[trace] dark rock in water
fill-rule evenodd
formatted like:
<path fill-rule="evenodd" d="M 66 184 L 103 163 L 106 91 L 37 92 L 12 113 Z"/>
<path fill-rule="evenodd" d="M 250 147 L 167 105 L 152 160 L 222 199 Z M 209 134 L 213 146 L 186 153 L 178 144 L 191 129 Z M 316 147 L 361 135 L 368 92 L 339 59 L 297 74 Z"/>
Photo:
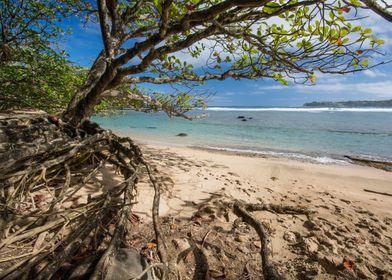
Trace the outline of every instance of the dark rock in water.
<path fill-rule="evenodd" d="M 145 128 L 149 129 L 157 129 L 157 127 L 153 126 L 149 126 Z"/>
<path fill-rule="evenodd" d="M 247 119 L 242 119 L 242 121 L 247 121 Z"/>
<path fill-rule="evenodd" d="M 253 119 L 253 117 L 249 117 L 248 119 Z"/>
<path fill-rule="evenodd" d="M 244 119 L 246 117 L 244 116 L 239 116 L 236 118 L 240 119 Z"/>
<path fill-rule="evenodd" d="M 180 133 L 175 136 L 182 137 L 189 136 L 185 133 Z"/>

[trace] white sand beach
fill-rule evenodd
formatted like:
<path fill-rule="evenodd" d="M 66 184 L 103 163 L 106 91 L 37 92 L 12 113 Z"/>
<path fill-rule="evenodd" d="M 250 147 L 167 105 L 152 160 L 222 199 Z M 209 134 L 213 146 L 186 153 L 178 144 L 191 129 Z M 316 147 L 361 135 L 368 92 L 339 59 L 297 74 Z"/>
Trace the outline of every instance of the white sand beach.
<path fill-rule="evenodd" d="M 288 279 L 308 279 L 304 276 L 316 275 L 328 277 L 336 274 L 344 259 L 353 261 L 356 275 L 364 279 L 375 279 L 376 275 L 385 275 L 386 279 L 392 276 L 392 197 L 363 191 L 364 189 L 392 194 L 392 173 L 370 167 L 354 165 L 322 165 L 280 158 L 269 158 L 181 147 L 154 146 L 150 145 L 142 149 L 146 157 L 160 174 L 164 184 L 164 194 L 161 199 L 160 215 L 180 218 L 191 221 L 197 211 L 208 205 L 213 208 L 217 205 L 216 201 L 231 201 L 237 199 L 253 203 L 266 203 L 296 206 L 311 209 L 317 211 L 309 219 L 300 215 L 285 215 L 266 212 L 255 212 L 255 216 L 265 225 L 269 227 L 272 240 L 273 260 L 278 263 L 281 271 Z M 150 218 L 151 202 L 143 199 L 134 208 L 135 212 L 147 222 Z M 258 241 L 255 232 L 233 233 L 232 238 L 242 244 L 246 240 Z M 148 197 L 154 193 L 151 187 L 140 183 L 139 190 L 139 198 Z M 218 219 L 213 223 L 229 229 L 234 221 L 231 217 L 227 219 Z M 244 237 L 238 240 L 238 234 Z"/>

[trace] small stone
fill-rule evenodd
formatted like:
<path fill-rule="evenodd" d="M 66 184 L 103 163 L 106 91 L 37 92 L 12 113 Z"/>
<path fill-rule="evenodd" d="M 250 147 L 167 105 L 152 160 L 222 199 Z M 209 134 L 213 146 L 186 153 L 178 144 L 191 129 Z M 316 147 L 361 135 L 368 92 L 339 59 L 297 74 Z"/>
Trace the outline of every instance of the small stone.
<path fill-rule="evenodd" d="M 238 235 L 235 239 L 235 241 L 243 243 L 241 242 L 244 242 L 248 241 L 248 238 L 245 236 L 243 235 Z"/>
<path fill-rule="evenodd" d="M 114 254 L 110 256 L 108 262 L 112 264 L 109 267 L 106 275 L 104 280 L 131 279 L 137 277 L 147 266 L 147 261 L 140 254 L 140 253 L 135 250 L 131 249 L 117 249 Z M 142 279 L 148 280 L 152 279 L 151 273 L 146 273 L 145 278 Z"/>
<path fill-rule="evenodd" d="M 186 250 L 190 248 L 190 245 L 187 239 L 185 238 L 180 238 L 172 240 L 173 244 L 177 250 L 177 251 L 181 252 Z"/>
<path fill-rule="evenodd" d="M 304 242 L 305 248 L 308 252 L 313 253 L 317 252 L 318 250 L 319 245 L 316 239 L 317 238 L 311 237 L 309 238 L 305 238 L 303 242 Z"/>
<path fill-rule="evenodd" d="M 296 237 L 294 233 L 290 231 L 286 231 L 283 236 L 283 239 L 290 243 L 295 243 L 297 241 Z"/>

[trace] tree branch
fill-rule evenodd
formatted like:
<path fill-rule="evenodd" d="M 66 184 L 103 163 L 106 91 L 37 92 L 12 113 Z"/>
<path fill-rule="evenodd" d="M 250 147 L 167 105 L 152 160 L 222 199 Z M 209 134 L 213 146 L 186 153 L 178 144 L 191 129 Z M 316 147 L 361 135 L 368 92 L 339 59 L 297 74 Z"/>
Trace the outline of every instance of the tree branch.
<path fill-rule="evenodd" d="M 383 7 L 374 0 L 361 0 L 368 8 L 382 17 L 386 20 L 390 22 L 392 22 L 392 12 L 387 9 L 391 6 L 389 6 Z"/>
<path fill-rule="evenodd" d="M 106 1 L 104 0 L 99 0 L 97 1 L 98 7 L 98 11 L 100 23 L 101 32 L 103 41 L 105 47 L 106 57 L 107 59 L 111 59 L 113 55 L 111 37 L 110 29 L 108 21 L 108 14 L 109 12 L 106 5 Z"/>

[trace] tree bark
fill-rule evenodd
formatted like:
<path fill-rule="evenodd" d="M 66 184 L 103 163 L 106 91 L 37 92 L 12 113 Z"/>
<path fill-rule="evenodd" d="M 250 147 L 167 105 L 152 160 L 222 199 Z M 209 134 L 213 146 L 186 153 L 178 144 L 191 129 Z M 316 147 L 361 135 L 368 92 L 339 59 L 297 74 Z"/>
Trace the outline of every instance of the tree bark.
<path fill-rule="evenodd" d="M 79 91 L 74 95 L 62 117 L 63 120 L 76 127 L 85 120 L 90 118 L 94 111 L 94 107 L 99 103 L 101 94 L 109 88 L 116 76 L 117 68 L 107 62 L 104 51 L 101 51 L 88 74 L 86 81 Z"/>

